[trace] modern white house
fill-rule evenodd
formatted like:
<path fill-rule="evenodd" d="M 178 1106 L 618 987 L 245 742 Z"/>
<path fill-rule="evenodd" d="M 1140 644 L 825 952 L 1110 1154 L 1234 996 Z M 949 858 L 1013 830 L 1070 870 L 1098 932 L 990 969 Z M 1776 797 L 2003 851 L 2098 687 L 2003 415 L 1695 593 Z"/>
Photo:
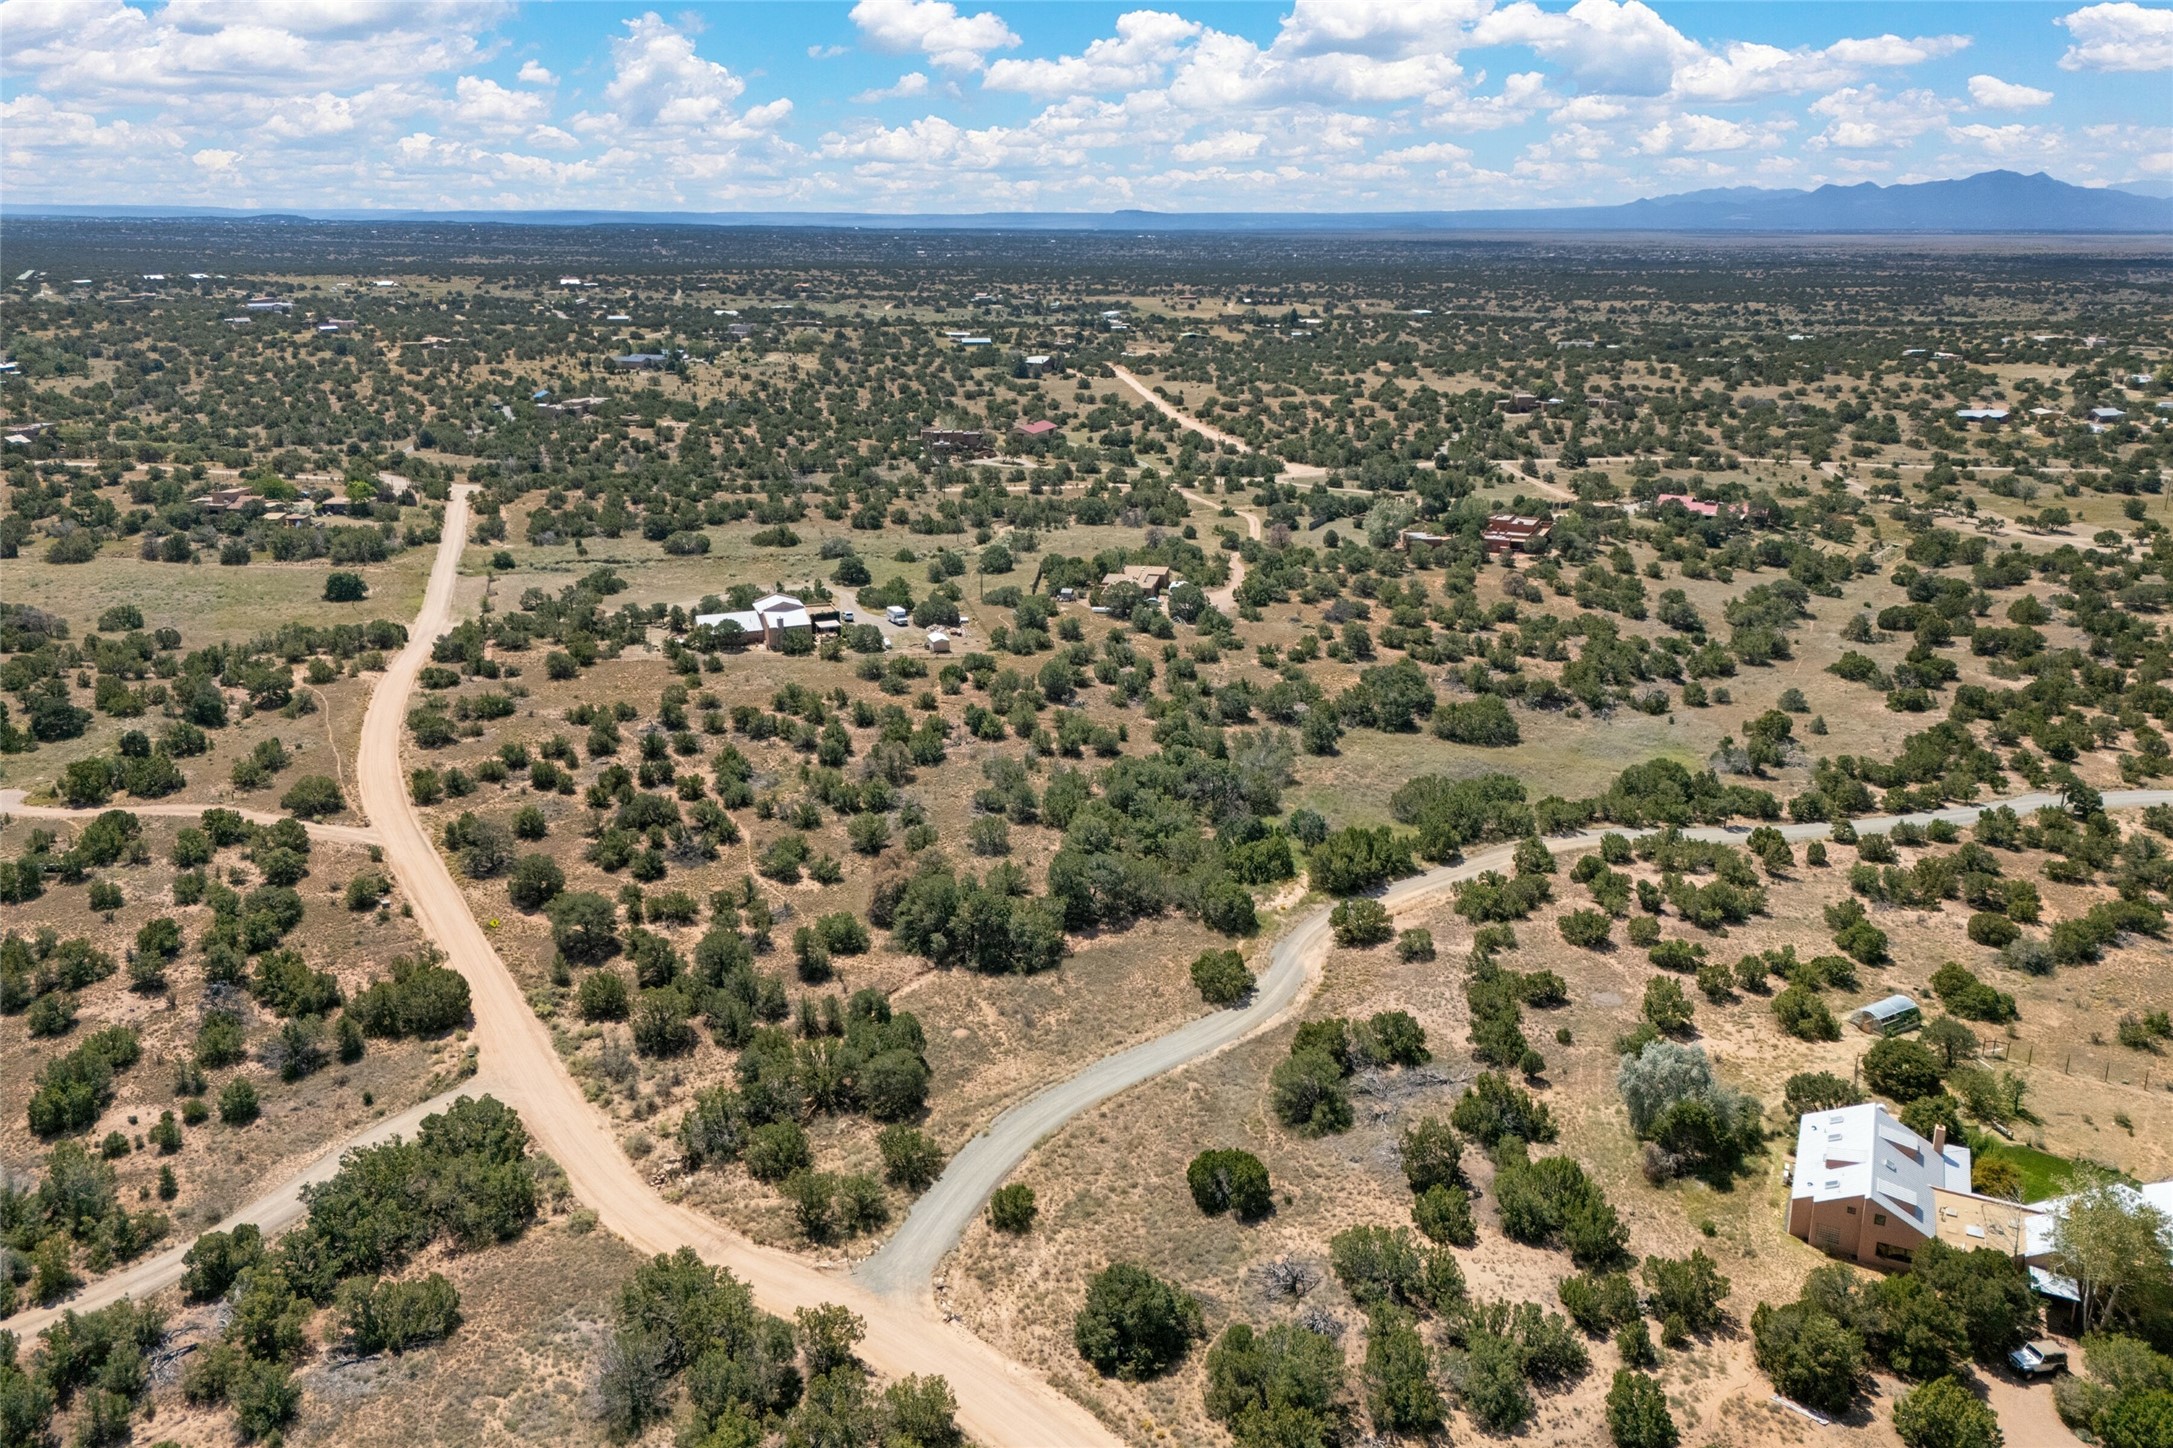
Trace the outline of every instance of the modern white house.
<path fill-rule="evenodd" d="M 1865 1103 L 1832 1111 L 1807 1113 L 1800 1118 L 1788 1214 L 1789 1233 L 1832 1255 L 1866 1261 L 1906 1264 L 1917 1246 L 1937 1234 L 1939 1192 L 1971 1194 L 1971 1155 L 1967 1147 L 1946 1142 L 1943 1126 L 1928 1140 L 1909 1129 L 1878 1103 Z"/>
<path fill-rule="evenodd" d="M 719 627 L 728 622 L 735 625 L 753 641 L 758 640 L 768 647 L 779 647 L 790 630 L 814 630 L 814 620 L 801 599 L 790 595 L 774 593 L 757 599 L 750 609 L 698 615 L 692 621 L 698 627 Z"/>

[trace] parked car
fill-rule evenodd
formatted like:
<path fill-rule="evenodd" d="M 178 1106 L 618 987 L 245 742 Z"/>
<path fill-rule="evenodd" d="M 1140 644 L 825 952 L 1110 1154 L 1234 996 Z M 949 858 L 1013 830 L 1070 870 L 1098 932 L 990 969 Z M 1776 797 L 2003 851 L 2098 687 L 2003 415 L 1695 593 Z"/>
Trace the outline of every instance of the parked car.
<path fill-rule="evenodd" d="M 892 605 L 886 611 L 887 620 L 894 626 L 903 626 L 909 622 L 909 611 L 902 606 Z"/>
<path fill-rule="evenodd" d="M 2068 1350 L 2059 1343 L 2048 1340 L 2033 1340 L 2010 1352 L 2008 1358 L 2011 1368 L 2024 1377 L 2055 1375 L 2068 1367 Z"/>

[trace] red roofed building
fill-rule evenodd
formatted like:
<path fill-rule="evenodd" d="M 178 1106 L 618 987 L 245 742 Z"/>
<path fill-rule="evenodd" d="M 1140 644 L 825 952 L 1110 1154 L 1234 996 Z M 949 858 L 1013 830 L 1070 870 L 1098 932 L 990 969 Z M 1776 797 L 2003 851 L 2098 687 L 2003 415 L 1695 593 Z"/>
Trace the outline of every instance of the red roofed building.
<path fill-rule="evenodd" d="M 1489 516 L 1482 538 L 1490 553 L 1540 552 L 1545 546 L 1551 530 L 1551 522 L 1544 518 L 1505 514 Z"/>
<path fill-rule="evenodd" d="M 1027 440 L 1036 441 L 1051 439 L 1060 433 L 1060 428 L 1053 422 L 1045 420 L 1022 421 L 1014 423 L 1013 431 Z"/>

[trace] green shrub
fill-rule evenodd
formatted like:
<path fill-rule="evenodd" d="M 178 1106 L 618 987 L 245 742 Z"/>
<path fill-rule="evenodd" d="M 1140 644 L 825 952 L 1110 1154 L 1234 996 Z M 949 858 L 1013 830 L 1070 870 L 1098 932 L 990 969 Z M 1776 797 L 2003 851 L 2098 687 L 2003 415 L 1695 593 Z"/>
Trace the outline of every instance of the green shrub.
<path fill-rule="evenodd" d="M 1074 1343 L 1081 1356 L 1101 1374 L 1132 1379 L 1152 1378 L 1176 1363 L 1204 1332 L 1198 1301 L 1134 1263 L 1118 1262 L 1093 1277 L 1084 1302 L 1074 1321 Z"/>
<path fill-rule="evenodd" d="M 1616 1370 L 1606 1400 L 1606 1415 L 1611 1439 L 1617 1448 L 1675 1448 L 1680 1434 L 1668 1408 L 1665 1394 L 1649 1375 L 1625 1370 Z"/>
<path fill-rule="evenodd" d="M 1944 1376 L 1914 1388 L 1896 1400 L 1893 1411 L 1894 1430 L 1908 1448 L 1999 1448 L 2005 1440 L 1994 1412 L 1953 1378 Z"/>
<path fill-rule="evenodd" d="M 992 1227 L 1007 1234 L 1019 1235 L 1031 1230 L 1039 1213 L 1035 1195 L 1030 1187 L 1015 1183 L 1000 1188 L 990 1196 L 987 1213 Z"/>
<path fill-rule="evenodd" d="M 1206 1003 L 1220 1008 L 1233 1005 L 1247 997 L 1254 988 L 1254 976 L 1246 967 L 1240 953 L 1234 950 L 1211 950 L 1201 954 L 1191 966 L 1191 979 Z"/>
<path fill-rule="evenodd" d="M 1255 1155 L 1239 1149 L 1206 1150 L 1195 1157 L 1187 1169 L 1187 1183 L 1198 1209 L 1210 1216 L 1227 1211 L 1240 1220 L 1255 1220 L 1273 1211 L 1273 1198 L 1268 1171 Z"/>
<path fill-rule="evenodd" d="M 1394 935 L 1393 918 L 1379 901 L 1364 897 L 1343 900 L 1331 912 L 1331 928 L 1338 944 L 1348 947 L 1368 947 L 1386 942 Z"/>

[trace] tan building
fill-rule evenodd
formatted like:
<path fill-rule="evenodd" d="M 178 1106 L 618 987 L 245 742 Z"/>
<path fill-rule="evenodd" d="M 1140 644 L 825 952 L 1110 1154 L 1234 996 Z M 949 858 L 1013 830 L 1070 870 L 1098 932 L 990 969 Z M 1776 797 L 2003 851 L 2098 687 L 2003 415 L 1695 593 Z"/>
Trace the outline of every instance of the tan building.
<path fill-rule="evenodd" d="M 1169 586 L 1171 571 L 1166 565 L 1132 565 L 1106 574 L 1101 582 L 1104 588 L 1123 583 L 1129 583 L 1139 588 L 1149 597 L 1158 597 Z"/>

